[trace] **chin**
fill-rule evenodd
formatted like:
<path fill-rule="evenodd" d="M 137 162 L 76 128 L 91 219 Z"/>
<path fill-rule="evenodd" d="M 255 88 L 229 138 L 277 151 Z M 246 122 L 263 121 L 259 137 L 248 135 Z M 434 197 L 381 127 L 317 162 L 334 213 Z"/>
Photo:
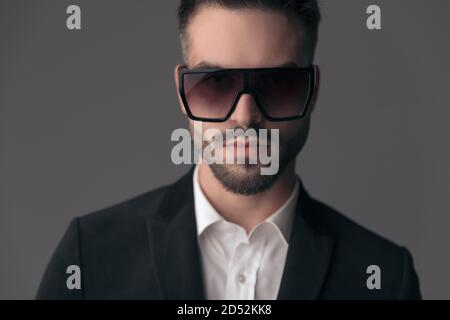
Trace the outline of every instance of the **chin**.
<path fill-rule="evenodd" d="M 252 175 L 250 176 L 260 175 L 261 164 L 224 164 L 224 170 L 225 170 L 232 174 L 236 174 L 240 176 L 245 175 Z"/>
<path fill-rule="evenodd" d="M 220 181 L 223 187 L 227 190 L 237 194 L 246 195 L 253 195 L 268 190 L 273 184 L 277 178 L 277 174 L 273 176 L 261 175 L 260 172 L 261 165 L 255 164 L 228 164 L 218 165 L 209 165 L 216 178 Z"/>

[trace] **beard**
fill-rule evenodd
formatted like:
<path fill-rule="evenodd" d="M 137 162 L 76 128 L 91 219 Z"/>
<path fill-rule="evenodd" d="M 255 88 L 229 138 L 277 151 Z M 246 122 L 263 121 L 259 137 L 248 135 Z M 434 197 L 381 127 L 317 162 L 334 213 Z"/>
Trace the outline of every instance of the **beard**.
<path fill-rule="evenodd" d="M 301 125 L 295 134 L 289 137 L 284 137 L 280 131 L 279 144 L 279 169 L 274 175 L 262 175 L 260 171 L 262 164 L 227 164 L 213 163 L 208 165 L 212 172 L 226 190 L 236 194 L 245 195 L 252 195 L 269 190 L 272 186 L 283 173 L 285 169 L 291 161 L 295 161 L 297 155 L 303 147 L 306 141 L 309 130 L 310 120 L 306 119 L 305 123 Z M 209 140 L 203 143 L 203 148 L 205 148 L 210 144 Z M 256 130 L 259 128 L 252 127 Z"/>

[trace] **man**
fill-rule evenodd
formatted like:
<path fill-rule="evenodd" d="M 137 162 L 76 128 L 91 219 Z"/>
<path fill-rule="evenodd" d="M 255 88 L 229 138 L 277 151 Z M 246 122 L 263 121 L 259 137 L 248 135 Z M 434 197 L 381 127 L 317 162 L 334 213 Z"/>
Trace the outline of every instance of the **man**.
<path fill-rule="evenodd" d="M 320 81 L 319 70 L 313 63 L 320 14 L 315 0 L 280 1 L 184 0 L 179 7 L 180 35 L 185 64 L 175 66 L 174 75 L 181 109 L 188 116 L 191 132 L 195 133 L 198 123 L 204 129 L 215 129 L 224 135 L 227 129 L 265 129 L 275 136 L 278 132 L 279 141 L 268 139 L 265 144 L 258 138 L 257 149 L 277 144 L 279 167 L 275 174 L 261 175 L 262 163 L 201 163 L 174 184 L 152 191 L 111 207 L 73 220 L 50 261 L 38 292 L 37 298 L 68 298 L 221 299 L 420 299 L 418 280 L 409 251 L 363 228 L 329 207 L 310 197 L 295 171 L 296 157 L 306 141 Z M 243 151 L 247 160 L 256 147 L 246 140 L 239 146 L 236 138 L 232 143 L 220 145 L 224 152 Z M 69 289 L 67 267 L 72 265 L 79 266 L 81 282 L 80 287 Z M 204 146 L 214 143 L 211 136 Z"/>

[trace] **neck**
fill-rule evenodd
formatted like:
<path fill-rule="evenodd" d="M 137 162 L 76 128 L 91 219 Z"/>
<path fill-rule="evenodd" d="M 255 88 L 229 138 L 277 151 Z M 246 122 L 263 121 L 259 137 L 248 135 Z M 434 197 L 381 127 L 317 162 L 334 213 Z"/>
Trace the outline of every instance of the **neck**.
<path fill-rule="evenodd" d="M 291 194 L 295 185 L 296 176 L 295 175 L 295 158 L 287 166 L 282 173 L 276 180 L 269 190 L 252 195 L 242 195 L 233 193 L 225 189 L 221 183 L 214 175 L 208 165 L 204 164 L 199 165 L 198 179 L 201 188 L 206 197 L 223 218 L 228 221 L 242 226 L 248 233 L 258 224 L 265 220 L 285 203 Z"/>

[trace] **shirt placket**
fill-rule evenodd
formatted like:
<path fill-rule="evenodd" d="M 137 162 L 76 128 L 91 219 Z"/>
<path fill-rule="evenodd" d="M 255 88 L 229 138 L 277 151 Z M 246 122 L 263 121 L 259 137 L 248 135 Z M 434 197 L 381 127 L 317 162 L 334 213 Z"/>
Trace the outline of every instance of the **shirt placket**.
<path fill-rule="evenodd" d="M 226 289 L 225 299 L 253 300 L 255 297 L 256 279 L 263 252 L 264 243 L 259 239 L 254 239 L 249 243 L 244 232 L 239 232 L 235 238 L 234 251 L 229 265 Z"/>

